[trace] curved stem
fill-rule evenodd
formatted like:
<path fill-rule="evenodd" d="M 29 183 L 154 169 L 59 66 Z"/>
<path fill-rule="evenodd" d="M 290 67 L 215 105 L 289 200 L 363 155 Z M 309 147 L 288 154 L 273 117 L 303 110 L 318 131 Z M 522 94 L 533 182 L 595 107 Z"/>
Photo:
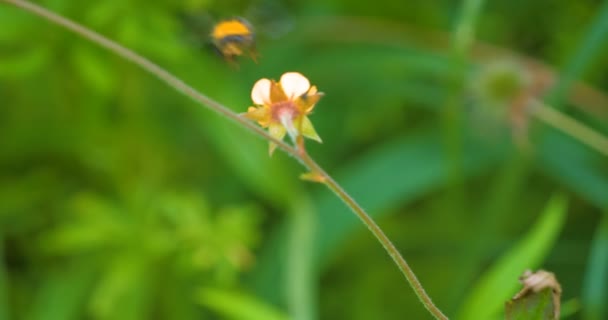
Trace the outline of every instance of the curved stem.
<path fill-rule="evenodd" d="M 538 119 L 568 134 L 582 143 L 608 157 L 608 138 L 607 138 L 598 132 L 584 125 L 572 118 L 545 104 L 538 100 L 534 100 L 531 106 L 531 113 Z"/>
<path fill-rule="evenodd" d="M 0 0 L 16 6 L 65 28 L 105 48 L 119 56 L 137 65 L 155 76 L 173 88 L 212 110 L 248 129 L 255 134 L 275 144 L 281 149 L 299 161 L 312 172 L 321 176 L 323 181 L 331 191 L 335 193 L 362 221 L 383 246 L 397 265 L 413 288 L 422 303 L 436 319 L 448 319 L 433 303 L 409 266 L 396 248 L 376 223 L 352 197 L 307 154 L 302 143 L 298 143 L 297 149 L 271 136 L 265 131 L 253 123 L 234 112 L 228 108 L 196 90 L 149 60 L 89 29 L 37 5 L 23 0 Z"/>
<path fill-rule="evenodd" d="M 422 285 L 409 265 L 380 227 L 364 209 L 328 174 L 312 159 L 300 144 L 298 149 L 301 161 L 314 173 L 321 177 L 321 181 L 349 207 L 368 228 L 385 249 L 406 278 L 420 300 L 430 313 L 437 319 L 448 319 L 434 304 L 424 289 Z"/>

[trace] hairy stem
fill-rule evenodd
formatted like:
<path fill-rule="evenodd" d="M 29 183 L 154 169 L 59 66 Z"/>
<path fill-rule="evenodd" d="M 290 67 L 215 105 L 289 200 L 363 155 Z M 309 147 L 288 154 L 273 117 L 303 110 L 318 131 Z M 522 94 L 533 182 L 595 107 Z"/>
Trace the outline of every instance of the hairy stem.
<path fill-rule="evenodd" d="M 553 108 L 542 103 L 541 101 L 535 100 L 531 106 L 531 113 L 538 119 L 573 137 L 582 143 L 608 157 L 608 138 L 568 116 Z"/>
<path fill-rule="evenodd" d="M 377 224 L 353 198 L 306 153 L 302 143 L 297 149 L 272 137 L 265 131 L 259 127 L 218 102 L 201 93 L 149 60 L 87 28 L 37 5 L 23 0 L 0 0 L 18 7 L 65 28 L 105 48 L 119 56 L 137 65 L 152 74 L 171 87 L 210 109 L 235 122 L 261 137 L 276 144 L 281 150 L 294 157 L 312 172 L 321 176 L 328 188 L 336 194 L 362 221 L 384 247 L 413 288 L 420 300 L 431 314 L 437 319 L 448 319 L 434 304 L 403 257 Z"/>
<path fill-rule="evenodd" d="M 360 205 L 328 174 L 311 158 L 303 147 L 303 144 L 299 143 L 298 148 L 301 161 L 314 173 L 322 177 L 321 181 L 343 201 L 360 219 L 383 246 L 404 275 L 416 293 L 418 297 L 430 313 L 437 319 L 448 319 L 434 304 L 413 271 L 398 250 L 378 225 Z"/>

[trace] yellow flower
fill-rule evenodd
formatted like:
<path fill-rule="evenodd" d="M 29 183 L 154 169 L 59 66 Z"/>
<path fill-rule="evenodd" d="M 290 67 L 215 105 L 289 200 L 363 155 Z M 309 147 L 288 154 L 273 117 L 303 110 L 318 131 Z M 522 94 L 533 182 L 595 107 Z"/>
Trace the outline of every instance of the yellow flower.
<path fill-rule="evenodd" d="M 301 74 L 296 72 L 289 72 L 283 74 L 278 82 L 264 78 L 257 81 L 254 85 L 251 93 L 251 97 L 255 106 L 249 107 L 244 116 L 259 123 L 262 127 L 267 128 L 270 135 L 281 141 L 287 133 L 295 143 L 299 135 L 321 142 L 321 140 L 307 116 L 311 113 L 315 105 L 323 94 L 317 91 L 316 86 L 311 86 L 309 80 Z M 271 142 L 269 148 L 269 153 L 272 154 L 277 145 Z"/>

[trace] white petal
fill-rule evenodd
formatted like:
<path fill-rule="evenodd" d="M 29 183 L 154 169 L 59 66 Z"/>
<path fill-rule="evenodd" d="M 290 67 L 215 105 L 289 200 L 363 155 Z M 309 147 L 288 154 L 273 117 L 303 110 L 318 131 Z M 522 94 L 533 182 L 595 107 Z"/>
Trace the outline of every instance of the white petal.
<path fill-rule="evenodd" d="M 282 75 L 280 81 L 281 85 L 286 96 L 291 99 L 298 97 L 302 95 L 308 91 L 310 87 L 310 83 L 308 79 L 301 74 L 297 72 L 289 72 Z"/>
<path fill-rule="evenodd" d="M 251 95 L 252 101 L 257 105 L 270 105 L 270 94 L 271 80 L 264 78 L 262 78 L 255 83 L 252 90 Z"/>

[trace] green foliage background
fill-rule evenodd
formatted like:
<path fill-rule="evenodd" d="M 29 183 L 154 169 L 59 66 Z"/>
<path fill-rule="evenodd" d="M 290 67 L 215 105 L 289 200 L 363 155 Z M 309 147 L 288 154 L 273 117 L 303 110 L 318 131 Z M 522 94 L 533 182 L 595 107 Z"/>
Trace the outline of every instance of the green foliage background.
<path fill-rule="evenodd" d="M 483 61 L 475 54 L 481 44 L 467 41 L 476 33 L 476 40 L 550 64 L 563 78 L 546 96 L 549 103 L 608 136 L 608 104 L 596 106 L 588 113 L 567 98 L 570 86 L 581 80 L 600 91 L 608 90 L 608 1 L 410 1 L 310 0 L 306 1 L 118 0 L 94 1 L 43 0 L 39 3 L 137 51 L 238 113 L 247 110 L 251 85 L 261 77 L 278 78 L 285 71 L 301 71 L 326 94 L 311 119 L 325 143 L 308 143 L 309 152 L 372 214 L 401 251 L 441 310 L 457 319 L 500 319 L 503 302 L 517 290 L 516 277 L 527 268 L 542 268 L 555 272 L 563 287 L 564 314 L 571 319 L 606 319 L 608 315 L 608 159 L 572 138 L 539 122 L 531 121 L 530 148 L 522 149 L 513 144 L 506 119 L 477 119 L 475 110 L 486 107 L 470 95 L 471 76 Z M 266 143 L 180 95 L 141 70 L 66 31 L 0 2 L 0 319 L 426 319 L 430 317 L 385 252 L 353 214 L 322 186 L 299 181 L 300 166 L 280 152 L 268 159 Z M 237 70 L 204 46 L 213 20 L 242 15 L 253 22 L 258 32 L 259 64 L 242 58 Z M 491 54 L 484 61 L 502 58 Z"/>

